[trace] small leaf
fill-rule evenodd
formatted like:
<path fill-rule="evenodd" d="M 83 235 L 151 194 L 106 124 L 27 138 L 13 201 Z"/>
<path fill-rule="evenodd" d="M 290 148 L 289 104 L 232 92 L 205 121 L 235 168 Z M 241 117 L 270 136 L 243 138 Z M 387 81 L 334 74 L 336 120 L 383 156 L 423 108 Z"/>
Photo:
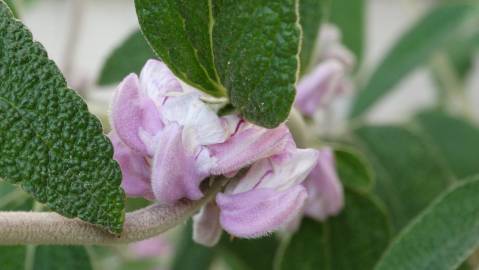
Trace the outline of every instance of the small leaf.
<path fill-rule="evenodd" d="M 346 207 L 338 216 L 329 219 L 322 224 L 310 219 L 304 219 L 299 231 L 293 235 L 284 252 L 279 254 L 281 260 L 279 270 L 348 270 L 352 269 L 359 270 L 371 270 L 388 244 L 390 237 L 390 228 L 388 219 L 383 210 L 377 203 L 368 196 L 349 190 L 346 194 Z"/>
<path fill-rule="evenodd" d="M 273 236 L 267 236 L 255 239 L 230 239 L 230 235 L 224 234 L 222 239 L 218 246 L 215 248 L 218 254 L 228 257 L 226 260 L 234 270 L 254 270 L 258 269 L 265 270 L 272 270 L 275 255 L 279 245 L 279 241 Z"/>
<path fill-rule="evenodd" d="M 85 248 L 81 246 L 37 246 L 34 252 L 35 256 L 34 257 L 33 270 L 92 270 L 93 268 L 90 262 L 90 259 L 87 252 Z"/>
<path fill-rule="evenodd" d="M 31 34 L 24 25 L 14 19 L 4 2 L 0 2 L 0 177 L 9 182 L 19 184 L 36 199 L 59 213 L 68 217 L 77 217 L 85 221 L 99 225 L 114 233 L 121 233 L 124 216 L 124 194 L 120 187 L 121 172 L 117 163 L 112 159 L 113 151 L 111 143 L 103 134 L 100 122 L 88 112 L 86 104 L 75 92 L 67 88 L 65 80 L 56 66 L 48 57 L 42 46 L 32 40 Z"/>
<path fill-rule="evenodd" d="M 112 52 L 108 57 L 103 65 L 98 81 L 98 85 L 107 85 L 120 82 L 124 77 L 133 72 L 139 74 L 143 66 L 148 59 L 152 59 L 156 57 L 144 38 L 140 31 L 135 31 L 116 48 Z"/>
<path fill-rule="evenodd" d="M 178 0 L 135 0 L 137 12 L 142 30 L 150 44 L 163 61 L 171 68 L 176 75 L 187 83 L 213 96 L 229 96 L 231 102 L 243 115 L 249 121 L 268 128 L 273 128 L 286 120 L 294 100 L 300 39 L 297 9 L 297 0 L 281 0 L 277 1 L 259 0 L 255 1 L 245 0 L 209 0 L 190 1 Z"/>
<path fill-rule="evenodd" d="M 358 152 L 350 149 L 335 149 L 335 153 L 336 165 L 339 177 L 342 183 L 347 187 L 358 191 L 367 192 L 373 187 L 374 182 L 373 177 L 373 173 L 372 169 L 365 158 Z"/>
<path fill-rule="evenodd" d="M 424 270 L 428 269 L 435 270 L 455 270 L 479 245 L 479 177 L 459 184 L 439 198 L 410 223 L 391 245 L 374 270 Z"/>
<path fill-rule="evenodd" d="M 394 86 L 405 76 L 421 64 L 427 61 L 432 54 L 437 50 L 445 47 L 455 36 L 457 32 L 464 31 L 464 27 L 470 27 L 469 19 L 475 10 L 475 5 L 471 4 L 444 4 L 434 9 L 423 17 L 416 25 L 404 34 L 384 58 L 382 62 L 376 69 L 367 83 L 358 93 L 354 102 L 351 117 L 358 117 L 382 97 L 391 91 Z"/>
<path fill-rule="evenodd" d="M 192 227 L 189 221 L 182 234 L 176 249 L 175 256 L 172 263 L 171 270 L 208 270 L 212 264 L 215 254 L 213 249 L 202 246 L 196 243 L 192 239 Z"/>
<path fill-rule="evenodd" d="M 311 66 L 313 58 L 316 52 L 318 36 L 321 24 L 324 20 L 326 14 L 327 4 L 328 0 L 300 0 L 299 9 L 300 19 L 300 23 L 302 28 L 303 36 L 300 57 L 301 68 L 300 69 L 302 75 L 308 72 Z"/>
<path fill-rule="evenodd" d="M 400 127 L 388 126 L 371 126 L 359 128 L 355 132 L 358 142 L 362 146 L 376 173 L 376 191 L 389 209 L 395 229 L 399 230 L 405 225 L 454 181 L 454 177 L 439 157 L 437 153 L 427 140 L 409 130 Z"/>
<path fill-rule="evenodd" d="M 478 127 L 464 119 L 450 116 L 442 112 L 436 111 L 429 111 L 417 115 L 416 119 L 422 130 L 434 144 L 457 178 L 461 179 L 478 174 L 479 174 L 479 161 L 478 157 L 479 149 L 479 127 Z"/>
<path fill-rule="evenodd" d="M 347 48 L 349 48 L 356 56 L 358 60 L 361 60 L 364 48 L 364 42 L 366 27 L 365 28 L 366 20 L 365 16 L 366 10 L 365 0 L 331 0 L 331 10 L 330 21 L 341 29 L 343 42 Z"/>

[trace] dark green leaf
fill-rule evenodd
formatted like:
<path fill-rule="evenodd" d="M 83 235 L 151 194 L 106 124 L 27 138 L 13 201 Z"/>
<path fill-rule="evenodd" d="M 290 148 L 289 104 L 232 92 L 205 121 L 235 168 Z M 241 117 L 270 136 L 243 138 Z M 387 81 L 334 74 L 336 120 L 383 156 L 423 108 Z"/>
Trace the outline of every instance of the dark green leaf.
<path fill-rule="evenodd" d="M 143 66 L 148 59 L 156 58 L 156 57 L 144 38 L 140 31 L 135 31 L 124 41 L 116 48 L 112 52 L 108 57 L 101 70 L 97 83 L 100 85 L 107 85 L 119 82 L 127 75 L 133 72 L 139 74 Z"/>
<path fill-rule="evenodd" d="M 90 261 L 89 257 L 85 248 L 80 246 L 37 246 L 34 252 L 35 256 L 34 257 L 33 270 L 89 270 L 93 269 Z"/>
<path fill-rule="evenodd" d="M 323 21 L 324 21 L 326 5 L 327 0 L 300 0 L 299 10 L 300 18 L 300 23 L 302 28 L 303 36 L 300 57 L 301 68 L 300 69 L 301 74 L 307 73 L 313 59 L 317 46 L 317 42 L 320 26 Z"/>
<path fill-rule="evenodd" d="M 376 173 L 376 189 L 378 194 L 385 202 L 391 214 L 393 223 L 396 229 L 400 229 L 422 210 L 439 194 L 455 180 L 452 174 L 438 157 L 438 154 L 425 139 L 407 129 L 391 126 L 372 126 L 361 128 L 355 131 L 359 144 L 363 146 L 368 157 Z"/>
<path fill-rule="evenodd" d="M 192 239 L 192 227 L 190 222 L 186 226 L 177 246 L 171 269 L 174 270 L 209 270 L 215 255 L 213 249 L 202 246 L 196 243 Z"/>
<path fill-rule="evenodd" d="M 225 254 L 230 258 L 226 260 L 234 270 L 254 270 L 258 269 L 265 270 L 272 270 L 274 258 L 280 242 L 273 236 L 269 236 L 256 239 L 229 239 L 229 235 L 224 234 L 224 236 L 219 245 L 215 248 L 219 254 Z"/>
<path fill-rule="evenodd" d="M 339 216 L 330 219 L 323 224 L 310 219 L 304 219 L 299 231 L 293 235 L 283 254 L 279 254 L 281 260 L 279 269 L 284 270 L 352 270 L 370 270 L 377 261 L 389 242 L 390 236 L 390 226 L 384 211 L 375 200 L 354 191 L 347 191 L 346 196 L 346 206 Z"/>
<path fill-rule="evenodd" d="M 375 269 L 380 270 L 424 270 L 428 269 L 435 270 L 452 270 L 457 268 L 479 245 L 479 177 L 460 184 L 439 198 L 423 212 L 410 224 L 403 230 L 387 251 Z"/>
<path fill-rule="evenodd" d="M 18 17 L 18 15 L 15 4 L 13 0 L 5 0 L 6 4 L 8 5 L 14 16 L 14 17 Z"/>
<path fill-rule="evenodd" d="M 341 181 L 345 186 L 355 190 L 366 192 L 370 190 L 373 186 L 374 181 L 372 169 L 365 158 L 357 151 L 342 149 L 335 149 L 335 155 L 336 165 L 339 177 Z"/>
<path fill-rule="evenodd" d="M 261 0 L 211 0 L 188 1 L 182 0 L 135 0 L 136 8 L 142 30 L 153 49 L 178 77 L 201 90 L 214 96 L 229 95 L 231 103 L 241 112 L 246 119 L 256 124 L 270 128 L 274 127 L 286 120 L 294 100 L 300 38 L 300 32 L 296 7 L 297 0 L 281 0 L 277 1 Z"/>
<path fill-rule="evenodd" d="M 120 187 L 121 173 L 118 165 L 112 158 L 113 152 L 111 144 L 103 134 L 100 122 L 88 112 L 86 104 L 75 92 L 67 88 L 64 78 L 54 63 L 48 57 L 42 46 L 32 40 L 31 34 L 22 23 L 15 20 L 5 4 L 0 2 L 0 177 L 9 182 L 19 184 L 39 201 L 46 204 L 52 209 L 68 217 L 79 217 L 85 221 L 100 225 L 112 232 L 121 233 L 124 216 L 124 194 Z"/>
<path fill-rule="evenodd" d="M 364 0 L 331 0 L 331 10 L 330 21 L 341 29 L 343 42 L 356 56 L 360 60 L 361 60 L 363 52 L 365 34 L 365 25 L 366 21 L 365 17 L 366 7 Z"/>
<path fill-rule="evenodd" d="M 453 172 L 459 179 L 475 175 L 479 173 L 479 128 L 466 120 L 459 118 L 450 116 L 442 112 L 436 111 L 432 111 L 419 114 L 416 119 L 422 130 L 434 144 Z"/>
<path fill-rule="evenodd" d="M 359 116 L 368 110 L 371 105 L 372 105 L 389 92 L 404 76 L 408 74 L 418 66 L 428 60 L 433 53 L 447 45 L 449 40 L 452 40 L 458 31 L 464 31 L 463 27 L 469 27 L 469 16 L 475 9 L 473 4 L 452 4 L 442 5 L 434 9 L 423 17 L 416 25 L 404 34 L 384 58 L 382 62 L 376 69 L 367 83 L 358 94 L 353 105 L 351 116 L 355 117 Z"/>

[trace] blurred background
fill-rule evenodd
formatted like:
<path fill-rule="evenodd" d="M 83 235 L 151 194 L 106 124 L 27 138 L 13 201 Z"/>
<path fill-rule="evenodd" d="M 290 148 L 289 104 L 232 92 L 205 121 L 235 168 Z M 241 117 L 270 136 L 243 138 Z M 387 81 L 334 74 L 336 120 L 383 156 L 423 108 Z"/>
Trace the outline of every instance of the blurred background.
<path fill-rule="evenodd" d="M 137 21 L 133 1 L 129 0 L 16 0 L 20 7 L 22 21 L 32 30 L 34 37 L 44 45 L 51 57 L 60 67 L 65 74 L 69 83 L 74 89 L 87 88 L 91 90 L 98 88 L 95 83 L 106 57 L 126 38 L 139 27 Z M 433 6 L 440 2 L 432 0 L 367 0 L 366 5 L 364 57 L 360 71 L 361 75 L 367 75 L 402 34 Z M 434 103 L 436 98 L 434 88 L 435 86 L 428 71 L 424 68 L 419 68 L 400 83 L 392 93 L 375 106 L 368 115 L 369 119 L 375 122 L 382 122 L 401 121 L 413 114 L 419 109 Z M 466 83 L 467 94 L 475 119 L 479 119 L 479 76 L 469 76 Z M 111 91 L 95 92 L 95 99 L 108 100 Z M 474 64 L 472 74 L 478 74 L 478 65 Z"/>

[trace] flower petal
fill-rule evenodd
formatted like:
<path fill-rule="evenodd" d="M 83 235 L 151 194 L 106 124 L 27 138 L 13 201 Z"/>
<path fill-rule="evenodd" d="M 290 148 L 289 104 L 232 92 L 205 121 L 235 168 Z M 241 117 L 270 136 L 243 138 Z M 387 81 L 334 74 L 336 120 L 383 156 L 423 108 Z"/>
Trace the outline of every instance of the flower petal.
<path fill-rule="evenodd" d="M 196 164 L 195 157 L 190 155 L 183 145 L 182 134 L 183 128 L 173 123 L 166 126 L 159 136 L 156 153 L 153 160 L 152 179 L 152 186 L 155 197 L 160 201 L 166 203 L 173 203 L 180 199 L 185 198 L 196 200 L 200 199 L 203 195 L 199 187 L 200 183 L 207 175 L 198 171 Z"/>
<path fill-rule="evenodd" d="M 331 99 L 335 95 L 342 78 L 343 78 L 345 71 L 342 64 L 336 60 L 327 60 L 315 68 L 312 72 L 301 79 L 297 86 L 297 94 L 295 104 L 296 108 L 301 111 L 305 115 L 312 116 L 317 109 L 322 105 L 329 103 Z"/>
<path fill-rule="evenodd" d="M 193 217 L 193 240 L 198 243 L 206 246 L 211 247 L 217 244 L 220 239 L 222 232 L 221 226 L 219 222 L 219 218 L 220 210 L 214 202 L 210 202 L 203 207 L 200 212 Z"/>
<path fill-rule="evenodd" d="M 280 152 L 284 149 L 291 139 L 289 131 L 284 124 L 274 129 L 267 129 L 244 122 L 240 122 L 239 127 L 236 133 L 223 143 L 207 146 L 212 156 L 217 159 L 217 164 L 212 170 L 212 174 L 221 175 L 228 174 L 250 165 L 259 160 L 271 156 Z"/>
<path fill-rule="evenodd" d="M 151 170 L 149 165 L 143 156 L 133 151 L 121 141 L 116 133 L 112 132 L 108 135 L 114 147 L 114 159 L 119 163 L 122 174 L 122 183 L 121 185 L 127 195 L 131 197 L 143 197 L 152 201 L 154 198 L 150 183 L 150 172 Z"/>
<path fill-rule="evenodd" d="M 133 150 L 145 155 L 148 153 L 148 148 L 139 134 L 143 131 L 153 134 L 160 130 L 162 128 L 162 124 L 160 116 L 154 104 L 148 99 L 144 98 L 140 95 L 138 78 L 135 74 L 131 74 L 123 80 L 118 89 L 112 105 L 111 120 L 113 128 L 117 133 L 121 140 Z"/>
<path fill-rule="evenodd" d="M 325 220 L 328 216 L 335 215 L 341 210 L 344 204 L 344 197 L 342 185 L 336 173 L 334 157 L 334 153 L 331 149 L 327 148 L 319 151 L 320 157 L 317 164 L 307 179 L 304 184 L 308 192 L 308 199 L 305 208 L 305 214 L 318 220 L 321 221 Z"/>
<path fill-rule="evenodd" d="M 167 66 L 163 62 L 156 60 L 152 59 L 147 61 L 141 72 L 140 77 L 140 82 L 143 93 L 147 96 L 159 107 L 163 104 L 169 93 L 174 92 L 182 92 L 182 87 L 179 80 L 175 76 Z"/>
<path fill-rule="evenodd" d="M 242 193 L 230 195 L 221 193 L 217 195 L 216 201 L 220 209 L 220 222 L 223 228 L 229 233 L 235 236 L 246 238 L 258 237 L 278 229 L 282 226 L 288 224 L 302 210 L 307 194 L 303 186 L 297 185 L 283 192 L 279 192 L 273 189 L 256 189 Z"/>

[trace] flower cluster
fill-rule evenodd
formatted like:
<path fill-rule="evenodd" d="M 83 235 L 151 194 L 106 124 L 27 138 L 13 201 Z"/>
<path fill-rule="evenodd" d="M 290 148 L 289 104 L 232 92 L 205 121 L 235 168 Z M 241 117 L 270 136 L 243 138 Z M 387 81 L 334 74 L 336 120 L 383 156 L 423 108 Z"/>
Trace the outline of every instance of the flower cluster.
<path fill-rule="evenodd" d="M 331 150 L 298 149 L 287 127 L 283 124 L 274 129 L 266 129 L 247 122 L 237 115 L 218 116 L 216 112 L 204 102 L 199 91 L 183 86 L 162 61 L 149 60 L 138 77 L 134 74 L 127 76 L 119 86 L 112 105 L 111 120 L 113 131 L 109 134 L 114 146 L 114 158 L 119 162 L 123 176 L 122 186 L 128 196 L 139 196 L 171 205 L 181 199 L 198 200 L 204 196 L 200 186 L 204 180 L 220 175 L 232 178 L 223 191 L 194 217 L 194 237 L 196 241 L 205 245 L 214 245 L 218 240 L 223 229 L 234 236 L 248 238 L 261 236 L 278 229 L 293 221 L 302 213 L 321 219 L 338 212 L 342 206 L 342 190 L 335 173 Z M 247 172 L 239 174 L 242 168 Z"/>

